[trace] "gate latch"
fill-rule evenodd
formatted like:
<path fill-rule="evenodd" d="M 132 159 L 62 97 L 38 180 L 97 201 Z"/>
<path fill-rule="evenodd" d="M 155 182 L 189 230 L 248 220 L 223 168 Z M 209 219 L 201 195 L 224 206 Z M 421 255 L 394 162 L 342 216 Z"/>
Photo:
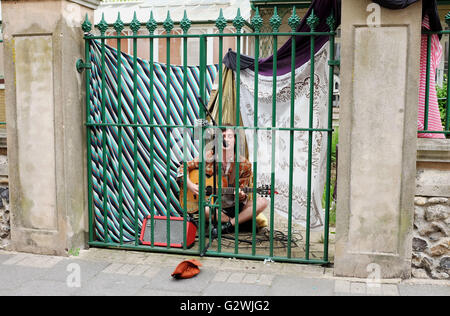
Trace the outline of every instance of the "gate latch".
<path fill-rule="evenodd" d="M 90 63 L 83 63 L 85 62 L 81 59 L 80 59 L 78 60 L 77 60 L 76 64 L 76 68 L 79 73 L 80 73 L 85 69 L 90 69 L 92 68 Z"/>

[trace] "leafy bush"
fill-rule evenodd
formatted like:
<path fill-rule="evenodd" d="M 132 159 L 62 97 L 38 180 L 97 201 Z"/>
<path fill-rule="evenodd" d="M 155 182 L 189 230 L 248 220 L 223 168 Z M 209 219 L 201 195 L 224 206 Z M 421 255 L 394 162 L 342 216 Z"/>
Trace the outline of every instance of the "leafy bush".
<path fill-rule="evenodd" d="M 437 95 L 439 107 L 440 114 L 442 122 L 442 124 L 445 128 L 446 119 L 447 95 L 447 90 L 448 82 L 446 74 L 444 77 L 443 85 L 442 87 L 436 86 Z"/>
<path fill-rule="evenodd" d="M 329 222 L 331 227 L 335 226 L 336 220 L 336 202 L 333 198 L 335 190 L 336 180 L 336 176 L 332 177 L 331 176 L 330 191 L 330 220 Z M 332 165 L 331 168 L 336 168 L 337 156 L 337 147 L 339 135 L 339 128 L 337 127 L 333 133 L 332 139 L 331 160 Z M 325 184 L 324 191 L 322 201 L 322 207 L 325 208 L 326 200 L 326 186 Z"/>

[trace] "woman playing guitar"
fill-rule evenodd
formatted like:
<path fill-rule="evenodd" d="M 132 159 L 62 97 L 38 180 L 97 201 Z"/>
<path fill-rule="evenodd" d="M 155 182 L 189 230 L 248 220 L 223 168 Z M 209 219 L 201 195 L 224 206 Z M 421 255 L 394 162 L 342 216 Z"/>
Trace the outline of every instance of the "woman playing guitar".
<path fill-rule="evenodd" d="M 238 221 L 239 225 L 250 221 L 253 216 L 253 201 L 249 199 L 243 189 L 248 187 L 252 179 L 252 172 L 251 163 L 244 157 L 240 156 L 239 163 L 239 187 L 243 188 L 239 190 L 239 210 Z M 235 160 L 236 154 L 236 143 L 235 130 L 231 129 L 222 129 L 223 143 L 223 153 L 222 170 L 223 182 L 229 187 L 235 187 L 235 173 L 237 166 Z M 234 232 L 234 227 L 236 223 L 235 214 L 235 194 L 222 194 L 222 233 L 225 234 Z M 214 172 L 214 165 L 219 165 L 214 163 L 214 153 L 212 150 L 205 153 L 205 173 L 207 177 L 211 177 Z M 255 217 L 264 211 L 268 205 L 268 201 L 265 198 L 257 196 Z M 187 188 L 194 196 L 198 196 L 200 187 L 187 176 Z M 186 164 L 188 173 L 199 168 L 200 162 L 199 156 Z M 208 219 L 210 214 L 210 209 L 206 206 L 205 211 L 206 219 Z M 183 165 L 179 170 L 179 178 L 183 176 Z"/>

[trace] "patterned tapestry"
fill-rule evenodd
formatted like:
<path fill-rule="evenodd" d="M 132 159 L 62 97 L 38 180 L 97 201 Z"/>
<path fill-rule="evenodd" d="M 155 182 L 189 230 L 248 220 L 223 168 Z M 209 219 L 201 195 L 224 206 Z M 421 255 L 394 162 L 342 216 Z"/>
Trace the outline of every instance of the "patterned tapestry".
<path fill-rule="evenodd" d="M 292 220 L 306 227 L 307 201 L 307 185 L 309 138 L 308 131 L 296 131 L 294 135 L 294 152 L 292 204 Z M 323 226 L 323 215 L 322 200 L 326 173 L 327 143 L 326 132 L 320 132 L 314 131 L 312 139 L 311 181 L 310 228 L 319 228 Z M 290 131 L 277 131 L 275 135 L 275 188 L 278 193 L 275 197 L 275 210 L 283 216 L 288 217 L 290 135 Z M 315 55 L 314 99 L 313 108 L 313 129 L 328 129 L 328 88 L 329 58 L 326 44 Z M 295 128 L 309 128 L 310 88 L 310 61 L 295 70 Z M 291 113 L 291 72 L 277 77 L 276 88 L 276 127 L 290 128 Z M 272 145 L 272 130 L 259 130 L 258 135 L 258 170 L 257 181 L 258 185 L 271 183 Z M 258 75 L 258 125 L 262 127 L 272 126 L 273 76 Z M 254 126 L 254 89 L 255 73 L 249 69 L 241 71 L 241 113 L 245 126 Z M 248 145 L 249 159 L 253 159 L 253 130 L 246 130 L 246 137 Z"/>
<path fill-rule="evenodd" d="M 164 215 L 179 216 L 183 213 L 178 200 L 179 187 L 176 181 L 176 173 L 183 157 L 183 128 L 172 128 L 169 138 L 166 128 L 154 128 L 154 150 L 150 147 L 151 133 L 150 127 L 137 127 L 137 161 L 134 160 L 134 129 L 131 125 L 134 120 L 134 111 L 133 56 L 121 53 L 121 85 L 122 137 L 119 139 L 119 114 L 118 57 L 117 50 L 105 45 L 105 122 L 108 126 L 96 126 L 90 129 L 93 196 L 94 225 L 97 238 L 105 242 L 104 217 L 105 213 L 104 204 L 106 198 L 107 228 L 107 239 L 118 243 L 122 233 L 124 242 L 131 242 L 135 240 L 134 163 L 137 162 L 138 196 L 137 220 L 139 231 L 144 218 L 150 214 L 151 206 L 150 174 L 153 168 L 155 189 L 154 199 L 155 207 L 155 215 Z M 151 75 L 149 61 L 137 58 L 137 124 L 150 124 L 150 91 L 153 90 L 154 124 L 163 125 L 167 122 L 166 113 L 167 109 L 166 98 L 167 89 L 166 82 L 166 64 L 154 63 L 154 71 Z M 102 123 L 102 48 L 100 42 L 91 40 L 90 51 L 92 68 L 90 83 L 90 123 Z M 172 125 L 183 125 L 183 92 L 184 66 L 171 66 L 170 89 L 170 117 Z M 199 105 L 197 97 L 199 95 L 200 71 L 199 67 L 189 67 L 186 74 L 188 83 L 187 98 L 187 125 L 194 125 L 199 117 Z M 189 130 L 187 140 L 187 159 L 191 161 L 198 153 L 198 141 L 194 140 L 194 132 Z M 217 65 L 207 66 L 206 77 L 206 87 L 208 100 L 217 71 Z M 119 208 L 119 169 L 121 165 L 122 171 L 122 182 L 123 210 Z M 170 177 L 168 180 L 166 171 L 168 158 L 166 147 L 167 141 L 170 141 Z M 122 164 L 119 163 L 119 146 L 122 150 Z M 150 75 L 154 78 L 154 85 L 150 88 Z M 166 191 L 167 181 L 170 181 L 170 192 Z M 166 204 L 168 194 L 170 198 L 170 205 Z M 106 196 L 103 192 L 106 181 Z M 104 161 L 104 146 L 106 160 Z M 153 156 L 153 165 L 150 164 Z"/>

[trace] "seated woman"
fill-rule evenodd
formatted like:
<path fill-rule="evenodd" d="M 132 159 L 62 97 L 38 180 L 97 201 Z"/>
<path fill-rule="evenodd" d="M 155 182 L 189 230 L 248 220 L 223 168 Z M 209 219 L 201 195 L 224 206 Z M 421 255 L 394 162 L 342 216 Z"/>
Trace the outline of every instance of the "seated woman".
<path fill-rule="evenodd" d="M 234 130 L 230 128 L 225 128 L 222 132 L 224 143 L 223 150 L 222 175 L 227 181 L 228 187 L 235 187 L 235 172 L 239 164 L 239 187 L 244 188 L 250 185 L 252 177 L 252 164 L 244 157 L 240 156 L 238 164 L 235 163 L 236 151 L 236 138 Z M 239 189 L 239 212 L 237 220 L 239 224 L 250 223 L 253 215 L 257 216 L 266 209 L 269 203 L 265 198 L 257 197 L 256 204 L 256 209 L 253 213 L 253 201 L 248 198 L 247 194 Z M 222 194 L 222 213 L 221 217 L 222 223 L 222 234 L 232 233 L 236 224 L 235 211 L 235 194 Z M 209 177 L 213 175 L 214 169 L 214 154 L 212 150 L 205 154 L 205 174 Z M 187 189 L 195 195 L 199 195 L 199 189 L 198 185 L 194 183 L 187 176 Z M 189 173 L 193 170 L 198 169 L 200 164 L 200 160 L 198 156 L 195 159 L 187 163 L 187 172 Z M 209 207 L 205 207 L 205 211 L 206 219 L 209 219 L 210 213 Z M 179 179 L 183 174 L 183 165 L 179 170 Z M 217 169 L 220 165 L 216 163 Z M 218 213 L 215 217 L 218 218 Z"/>

